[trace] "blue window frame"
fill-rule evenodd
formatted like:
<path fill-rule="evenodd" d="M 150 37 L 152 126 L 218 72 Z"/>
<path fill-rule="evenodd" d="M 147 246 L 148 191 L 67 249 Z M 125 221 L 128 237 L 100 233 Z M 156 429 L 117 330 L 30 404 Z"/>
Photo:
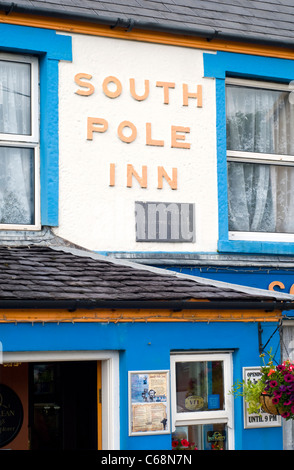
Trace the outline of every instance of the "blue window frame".
<path fill-rule="evenodd" d="M 58 34 L 52 30 L 5 24 L 0 24 L 0 52 L 12 54 L 26 54 L 37 57 L 39 64 L 39 85 L 40 101 L 39 105 L 40 119 L 39 139 L 40 145 L 40 211 L 41 225 L 58 226 L 59 173 L 58 110 L 58 83 L 59 75 L 58 66 L 60 60 L 72 61 L 72 50 L 71 37 Z"/>
<path fill-rule="evenodd" d="M 229 238 L 228 182 L 227 171 L 227 146 L 226 123 L 226 86 L 225 81 L 227 77 L 230 77 L 288 84 L 294 79 L 294 61 L 286 59 L 222 52 L 221 51 L 214 54 L 204 53 L 204 76 L 214 78 L 216 91 L 216 122 L 217 144 L 218 200 L 219 222 L 219 233 L 218 250 L 221 252 L 230 252 L 268 254 L 294 254 L 294 234 L 293 241 L 268 241 L 262 240 L 262 235 L 260 240 L 233 240 Z"/>

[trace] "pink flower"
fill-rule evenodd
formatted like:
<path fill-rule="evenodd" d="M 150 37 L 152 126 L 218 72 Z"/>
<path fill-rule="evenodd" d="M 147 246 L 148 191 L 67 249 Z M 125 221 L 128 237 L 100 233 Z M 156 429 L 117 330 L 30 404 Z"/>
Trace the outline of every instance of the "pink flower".
<path fill-rule="evenodd" d="M 292 401 L 290 400 L 285 402 L 284 401 L 284 406 L 286 406 L 291 405 Z"/>
<path fill-rule="evenodd" d="M 294 376 L 291 374 L 286 374 L 284 377 L 284 378 L 286 382 L 290 382 L 294 381 Z"/>
<path fill-rule="evenodd" d="M 270 387 L 274 388 L 274 387 L 278 386 L 278 384 L 276 380 L 272 380 L 271 382 L 270 380 Z"/>
<path fill-rule="evenodd" d="M 276 397 L 272 399 L 272 403 L 276 405 L 277 404 L 279 403 L 280 399 L 277 397 Z"/>
<path fill-rule="evenodd" d="M 288 418 L 290 415 L 290 413 L 289 412 L 285 412 L 280 415 L 284 418 Z"/>
<path fill-rule="evenodd" d="M 276 390 L 274 390 L 273 393 L 276 398 L 281 398 L 282 394 L 283 393 Z"/>

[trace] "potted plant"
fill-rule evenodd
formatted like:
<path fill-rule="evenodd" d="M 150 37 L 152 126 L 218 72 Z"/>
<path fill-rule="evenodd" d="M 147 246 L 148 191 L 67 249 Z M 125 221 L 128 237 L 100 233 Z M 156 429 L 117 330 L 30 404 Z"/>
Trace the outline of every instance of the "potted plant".
<path fill-rule="evenodd" d="M 235 397 L 242 396 L 248 404 L 248 414 L 260 414 L 261 408 L 268 413 L 281 415 L 284 419 L 289 420 L 294 418 L 294 364 L 287 360 L 280 364 L 274 366 L 273 361 L 273 356 L 269 352 L 270 360 L 266 365 L 264 362 L 264 354 L 262 354 L 263 364 L 261 367 L 261 377 L 257 382 L 247 381 L 237 381 L 233 386 L 231 392 Z"/>

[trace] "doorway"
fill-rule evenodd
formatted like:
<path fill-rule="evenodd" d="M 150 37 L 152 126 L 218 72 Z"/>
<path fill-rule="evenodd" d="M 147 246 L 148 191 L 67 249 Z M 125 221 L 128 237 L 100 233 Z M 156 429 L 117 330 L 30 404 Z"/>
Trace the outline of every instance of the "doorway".
<path fill-rule="evenodd" d="M 30 448 L 34 450 L 99 450 L 101 439 L 100 433 L 101 427 L 101 361 L 61 361 L 59 362 L 49 362 L 31 363 L 29 369 L 29 414 Z"/>

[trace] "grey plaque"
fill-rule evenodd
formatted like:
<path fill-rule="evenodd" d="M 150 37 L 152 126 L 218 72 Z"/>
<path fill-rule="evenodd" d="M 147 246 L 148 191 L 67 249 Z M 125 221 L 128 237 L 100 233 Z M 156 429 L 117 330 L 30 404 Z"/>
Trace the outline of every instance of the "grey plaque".
<path fill-rule="evenodd" d="M 194 204 L 188 203 L 160 202 L 143 202 L 135 201 L 136 228 L 136 241 L 141 242 L 195 242 L 195 230 L 194 226 L 195 222 Z"/>

